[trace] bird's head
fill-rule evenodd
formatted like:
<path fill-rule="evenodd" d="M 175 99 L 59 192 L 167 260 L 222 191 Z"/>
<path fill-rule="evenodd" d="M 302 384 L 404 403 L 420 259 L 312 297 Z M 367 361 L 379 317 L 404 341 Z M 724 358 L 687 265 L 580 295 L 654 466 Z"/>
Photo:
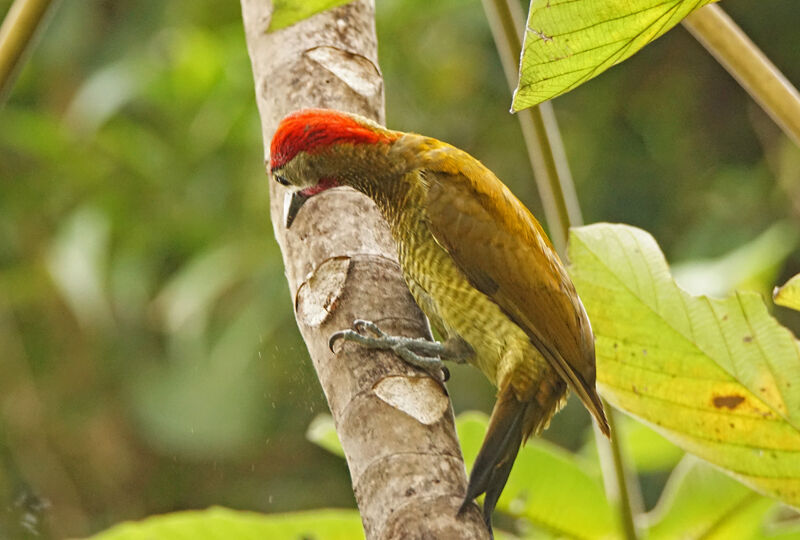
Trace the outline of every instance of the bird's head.
<path fill-rule="evenodd" d="M 269 170 L 274 180 L 290 189 L 285 202 L 284 213 L 285 226 L 289 228 L 302 205 L 311 197 L 331 188 L 343 185 L 351 185 L 362 160 L 361 151 L 365 144 L 373 147 L 390 143 L 397 138 L 396 134 L 365 118 L 333 110 L 319 109 L 305 109 L 290 114 L 281 121 L 271 142 Z"/>

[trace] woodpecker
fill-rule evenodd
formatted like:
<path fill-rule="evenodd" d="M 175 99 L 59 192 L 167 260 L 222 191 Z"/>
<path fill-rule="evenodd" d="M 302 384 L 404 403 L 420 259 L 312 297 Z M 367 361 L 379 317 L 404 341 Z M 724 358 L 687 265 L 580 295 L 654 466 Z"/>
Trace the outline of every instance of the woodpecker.
<path fill-rule="evenodd" d="M 521 446 L 533 434 L 539 434 L 565 402 L 568 388 L 578 396 L 607 437 L 609 429 L 600 398 L 595 389 L 595 347 L 589 318 L 563 265 L 538 220 L 487 167 L 467 153 L 441 141 L 417 134 L 389 130 L 363 117 L 332 110 L 306 108 L 282 119 L 271 142 L 269 166 L 272 178 L 289 189 L 285 211 L 285 224 L 288 228 L 307 199 L 339 185 L 354 188 L 373 200 L 389 225 L 397 250 L 403 276 L 418 305 L 444 340 L 439 342 L 388 335 L 370 321 L 354 321 L 354 327 L 331 335 L 331 347 L 337 339 L 352 340 L 368 347 L 393 350 L 408 362 L 428 370 L 442 366 L 442 361 L 466 362 L 479 368 L 498 390 L 487 433 L 472 470 L 460 513 L 480 494 L 485 493 L 483 515 L 491 531 L 491 516 Z"/>

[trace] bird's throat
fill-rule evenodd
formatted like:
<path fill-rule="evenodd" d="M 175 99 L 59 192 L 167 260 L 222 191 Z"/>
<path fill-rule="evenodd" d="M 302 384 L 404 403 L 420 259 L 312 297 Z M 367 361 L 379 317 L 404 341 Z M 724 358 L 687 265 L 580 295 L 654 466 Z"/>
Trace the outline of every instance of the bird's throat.
<path fill-rule="evenodd" d="M 322 192 L 327 190 L 341 185 L 339 181 L 332 177 L 322 177 L 316 185 L 303 189 L 299 193 L 307 199 Z"/>

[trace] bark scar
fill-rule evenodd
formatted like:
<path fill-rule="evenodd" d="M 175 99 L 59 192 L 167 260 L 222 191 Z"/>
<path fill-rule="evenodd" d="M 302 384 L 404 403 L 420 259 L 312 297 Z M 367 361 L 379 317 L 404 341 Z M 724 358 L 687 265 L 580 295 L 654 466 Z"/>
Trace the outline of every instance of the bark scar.
<path fill-rule="evenodd" d="M 381 92 L 383 84 L 379 68 L 365 56 L 357 54 L 332 46 L 317 46 L 307 50 L 302 54 L 328 71 L 335 76 L 358 94 L 366 98 L 372 98 Z"/>
<path fill-rule="evenodd" d="M 447 411 L 449 407 L 449 398 L 438 383 L 429 377 L 418 377 L 390 376 L 382 379 L 374 386 L 374 393 L 378 398 L 395 408 L 402 411 L 423 424 L 428 425 L 437 423 Z"/>
<path fill-rule="evenodd" d="M 324 323 L 333 313 L 337 309 L 338 302 L 344 291 L 346 283 L 352 267 L 352 259 L 347 256 L 338 256 L 326 260 L 316 268 L 298 288 L 295 299 L 295 310 L 297 318 L 312 327 L 317 327 Z"/>

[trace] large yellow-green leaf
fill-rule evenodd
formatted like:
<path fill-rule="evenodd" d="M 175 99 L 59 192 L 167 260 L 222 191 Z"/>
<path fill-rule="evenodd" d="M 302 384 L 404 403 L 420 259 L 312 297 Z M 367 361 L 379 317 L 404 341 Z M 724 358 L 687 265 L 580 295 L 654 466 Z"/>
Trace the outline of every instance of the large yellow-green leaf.
<path fill-rule="evenodd" d="M 138 522 L 124 522 L 92 537 L 91 540 L 151 540 L 156 539 L 183 540 L 214 540 L 225 539 L 250 540 L 273 539 L 300 540 L 312 538 L 322 540 L 350 540 L 364 537 L 360 516 L 356 510 L 321 510 L 267 515 L 215 507 L 206 510 L 178 512 L 150 517 Z"/>
<path fill-rule="evenodd" d="M 627 58 L 674 26 L 692 11 L 715 0 L 531 0 L 523 46 L 519 83 L 515 92 L 512 109 L 518 111 L 555 97 L 580 85 Z"/>
<path fill-rule="evenodd" d="M 775 303 L 787 307 L 800 311 L 800 273 L 789 280 L 786 284 L 779 288 L 776 288 L 773 295 Z"/>
<path fill-rule="evenodd" d="M 724 300 L 690 296 L 676 286 L 655 240 L 646 232 L 629 226 L 600 224 L 571 230 L 569 252 L 572 276 L 588 312 L 596 335 L 598 386 L 603 396 L 615 406 L 643 420 L 685 450 L 716 464 L 744 483 L 800 508 L 800 349 L 794 336 L 769 315 L 760 296 L 754 293 L 738 293 Z"/>

